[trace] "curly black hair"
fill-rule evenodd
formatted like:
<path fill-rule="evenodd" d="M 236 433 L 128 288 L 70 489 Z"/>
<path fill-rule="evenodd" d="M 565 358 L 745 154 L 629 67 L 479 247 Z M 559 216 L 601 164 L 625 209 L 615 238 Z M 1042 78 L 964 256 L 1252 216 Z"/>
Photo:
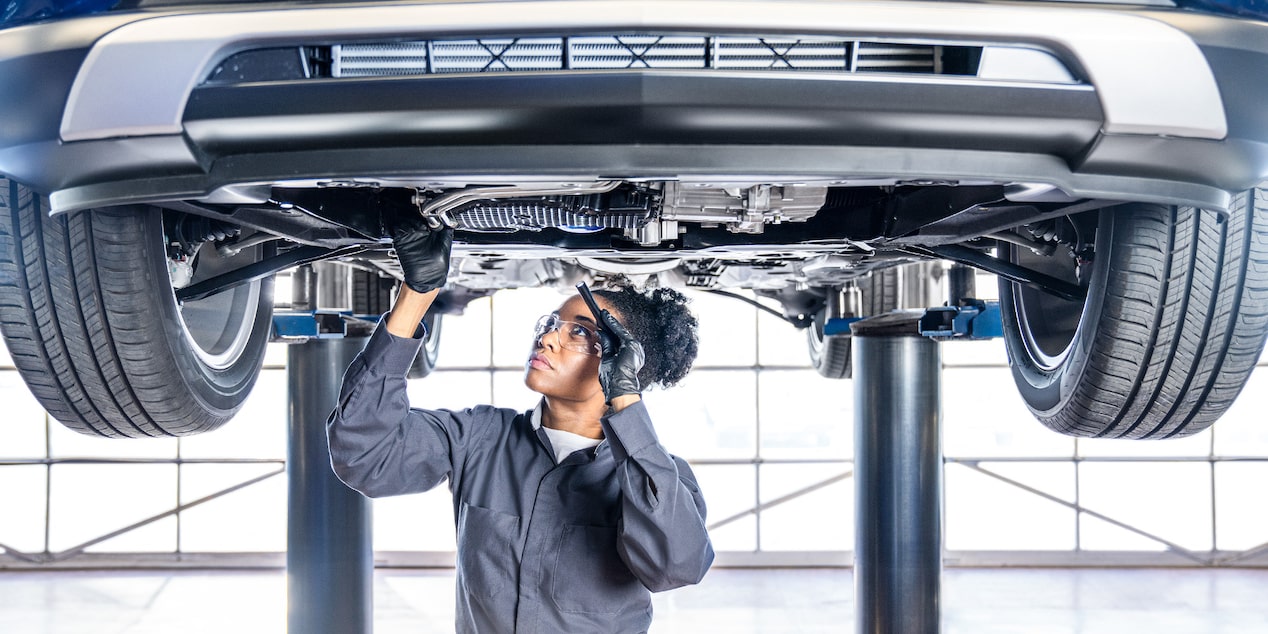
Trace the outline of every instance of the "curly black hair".
<path fill-rule="evenodd" d="M 687 375 L 698 353 L 698 321 L 687 306 L 688 298 L 672 288 L 657 288 L 641 291 L 626 282 L 611 289 L 601 289 L 594 291 L 616 309 L 621 322 L 644 347 L 645 363 L 639 374 L 640 383 L 646 387 L 652 386 L 671 387 Z"/>

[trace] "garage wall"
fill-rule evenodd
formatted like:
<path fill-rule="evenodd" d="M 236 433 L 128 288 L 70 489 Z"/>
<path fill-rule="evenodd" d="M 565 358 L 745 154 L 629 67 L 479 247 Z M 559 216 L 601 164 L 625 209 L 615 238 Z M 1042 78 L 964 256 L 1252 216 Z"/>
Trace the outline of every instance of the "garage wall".
<path fill-rule="evenodd" d="M 1268 508 L 1261 492 L 1268 473 L 1268 354 L 1263 358 L 1242 398 L 1215 429 L 1187 439 L 1160 442 L 1078 441 L 1046 431 L 1026 410 L 1012 385 L 1001 342 L 954 342 L 944 346 L 944 448 L 946 455 L 946 541 L 950 563 L 1243 563 L 1261 561 L 1268 537 Z M 189 439 L 110 441 L 74 434 L 45 416 L 0 350 L 0 488 L 0 564 L 87 560 L 100 553 L 209 563 L 200 553 L 249 553 L 232 561 L 276 563 L 285 546 L 285 349 L 277 343 L 244 413 L 221 430 Z M 701 319 L 701 354 L 695 371 L 677 388 L 645 395 L 665 446 L 692 462 L 709 504 L 709 522 L 721 564 L 846 564 L 853 544 L 852 383 L 822 379 L 807 365 L 804 333 L 732 299 L 694 293 L 693 306 Z M 432 377 L 410 383 L 411 400 L 420 407 L 462 407 L 484 403 L 529 410 L 537 398 L 520 383 L 533 321 L 565 298 L 552 290 L 520 290 L 481 300 L 444 324 L 440 367 Z M 374 501 L 376 547 L 383 562 L 403 564 L 443 564 L 453 559 L 452 505 L 444 487 L 426 494 Z M 982 278 L 977 287 L 987 296 L 994 283 Z"/>

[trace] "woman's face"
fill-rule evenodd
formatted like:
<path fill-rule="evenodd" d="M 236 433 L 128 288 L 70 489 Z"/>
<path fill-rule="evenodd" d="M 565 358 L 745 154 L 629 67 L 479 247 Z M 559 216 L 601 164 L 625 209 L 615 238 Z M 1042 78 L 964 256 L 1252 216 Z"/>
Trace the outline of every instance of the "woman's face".
<path fill-rule="evenodd" d="M 596 398 L 603 400 L 602 390 L 598 379 L 600 357 L 597 352 L 583 352 L 572 346 L 563 345 L 566 334 L 553 329 L 534 341 L 532 352 L 526 365 L 525 384 L 532 390 L 546 396 L 558 399 L 584 401 Z M 555 313 L 560 320 L 571 322 L 593 330 L 597 329 L 595 319 L 579 295 L 573 296 L 562 304 Z M 620 319 L 613 307 L 600 297 L 595 298 L 600 307 L 610 311 Z"/>

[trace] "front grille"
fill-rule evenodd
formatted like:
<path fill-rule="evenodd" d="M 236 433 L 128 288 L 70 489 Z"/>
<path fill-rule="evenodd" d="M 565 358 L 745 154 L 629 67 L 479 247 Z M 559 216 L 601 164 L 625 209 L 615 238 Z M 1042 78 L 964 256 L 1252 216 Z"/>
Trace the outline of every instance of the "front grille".
<path fill-rule="evenodd" d="M 644 34 L 565 36 L 559 37 L 491 38 L 335 45 L 329 48 L 328 77 L 366 77 L 462 73 L 640 69 L 712 69 L 742 71 L 870 72 L 975 75 L 982 47 L 870 41 L 836 38 L 703 36 Z"/>

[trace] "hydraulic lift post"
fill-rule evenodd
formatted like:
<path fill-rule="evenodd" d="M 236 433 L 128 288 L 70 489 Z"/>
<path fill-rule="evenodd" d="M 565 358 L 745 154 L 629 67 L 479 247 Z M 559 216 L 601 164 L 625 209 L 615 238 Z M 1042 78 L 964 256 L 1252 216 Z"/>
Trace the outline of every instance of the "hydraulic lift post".
<path fill-rule="evenodd" d="M 861 634 L 936 634 L 941 631 L 941 608 L 943 459 L 941 437 L 941 341 L 990 339 L 1003 335 L 999 302 L 974 299 L 974 271 L 959 265 L 949 270 L 950 299 L 945 306 L 913 311 L 902 311 L 851 322 L 855 402 L 855 490 L 856 518 L 855 567 L 856 631 Z"/>
<path fill-rule="evenodd" d="M 290 634 L 368 634 L 372 631 L 373 563 L 370 501 L 341 482 L 332 471 L 325 428 L 326 420 L 336 404 L 343 374 L 366 341 L 365 337 L 316 338 L 288 347 L 288 536 L 287 559 L 288 627 Z"/>
<path fill-rule="evenodd" d="M 375 317 L 359 317 L 341 309 L 351 305 L 350 280 L 328 269 L 316 275 L 312 266 L 301 266 L 293 272 L 291 310 L 274 312 L 272 340 L 288 343 L 288 431 L 287 468 L 288 490 L 288 536 L 287 559 L 288 631 L 292 634 L 371 634 L 373 627 L 373 555 L 370 501 L 342 483 L 332 471 L 324 423 L 336 405 L 345 370 L 364 347 Z"/>
<path fill-rule="evenodd" d="M 942 461 L 940 434 L 940 351 L 938 342 L 921 335 L 914 326 L 919 316 L 895 314 L 856 322 L 853 327 L 855 406 L 855 492 L 856 516 L 855 567 L 856 631 L 861 634 L 883 633 L 934 634 L 940 631 L 940 579 L 942 567 L 942 527 L 941 523 Z"/>

